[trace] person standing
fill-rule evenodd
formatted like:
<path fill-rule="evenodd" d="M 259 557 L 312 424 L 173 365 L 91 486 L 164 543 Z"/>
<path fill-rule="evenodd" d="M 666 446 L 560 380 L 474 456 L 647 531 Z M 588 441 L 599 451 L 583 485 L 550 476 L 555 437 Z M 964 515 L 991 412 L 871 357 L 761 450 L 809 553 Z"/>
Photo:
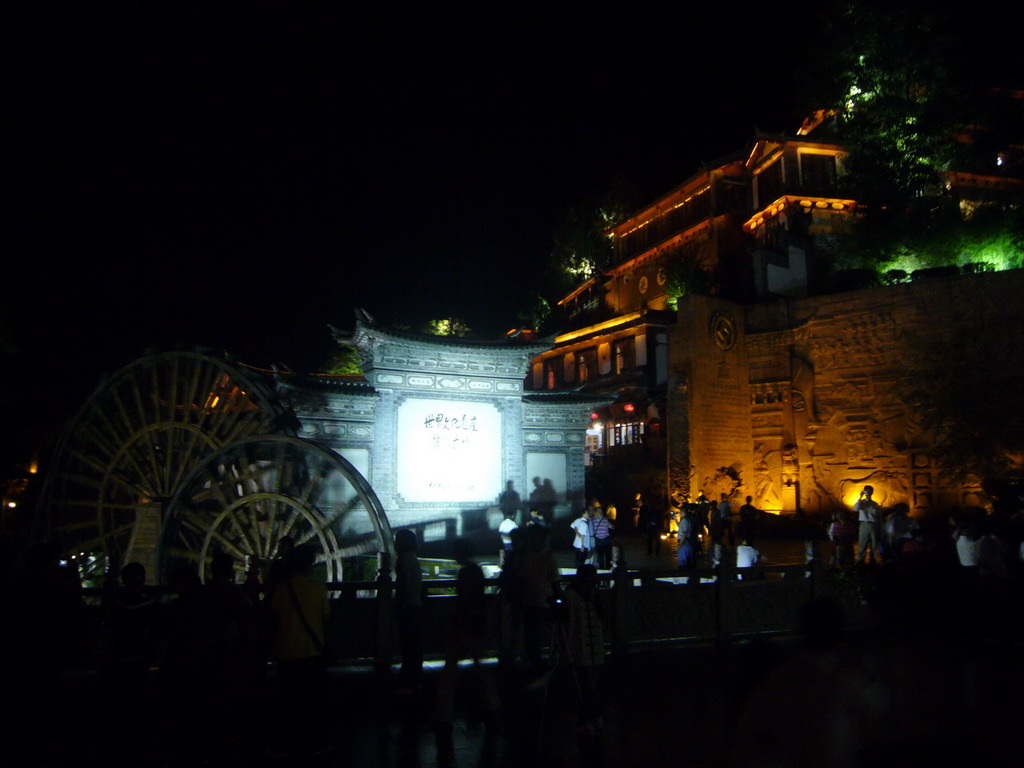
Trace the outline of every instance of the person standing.
<path fill-rule="evenodd" d="M 539 510 L 535 508 L 531 508 L 529 511 L 529 516 L 526 525 L 527 531 L 533 528 L 541 528 L 546 536 L 550 531 L 550 527 L 547 521 Z"/>
<path fill-rule="evenodd" d="M 723 534 L 728 537 L 728 546 L 731 548 L 735 547 L 735 541 L 732 518 L 733 512 L 729 494 L 722 493 L 719 508 L 721 515 Z"/>
<path fill-rule="evenodd" d="M 580 702 L 579 718 L 581 733 L 594 736 L 602 727 L 599 673 L 603 665 L 605 653 L 601 604 L 597 592 L 598 579 L 597 572 L 593 565 L 584 565 L 579 568 L 574 582 L 564 592 L 567 609 L 567 622 L 564 640 L 567 653 L 567 663 L 572 665 L 578 687 Z"/>
<path fill-rule="evenodd" d="M 736 569 L 750 568 L 758 564 L 761 560 L 759 551 L 752 546 L 745 540 L 741 540 L 740 546 L 736 549 Z M 742 581 L 744 576 L 737 573 L 737 580 Z"/>
<path fill-rule="evenodd" d="M 524 648 L 534 677 L 538 677 L 544 673 L 546 664 L 543 654 L 543 644 L 548 630 L 548 617 L 553 599 L 559 592 L 560 573 L 556 557 L 547 542 L 548 530 L 544 525 L 528 525 L 526 531 L 525 550 L 520 560 L 516 578 L 518 582 L 511 587 L 522 611 Z"/>
<path fill-rule="evenodd" d="M 506 488 L 499 496 L 498 505 L 505 519 L 510 517 L 514 520 L 518 515 L 519 511 L 522 506 L 522 500 L 519 493 L 515 489 L 513 480 L 506 481 Z"/>
<path fill-rule="evenodd" d="M 871 559 L 881 559 L 877 549 L 880 537 L 881 508 L 872 498 L 874 488 L 866 484 L 853 508 L 858 517 L 858 562 L 864 564 L 867 554 L 867 547 L 871 548 Z"/>
<path fill-rule="evenodd" d="M 857 532 L 852 526 L 845 511 L 841 509 L 837 509 L 833 512 L 831 524 L 828 531 L 828 535 L 834 546 L 831 562 L 832 567 L 845 567 L 853 562 L 853 547 Z"/>
<path fill-rule="evenodd" d="M 498 706 L 497 692 L 491 674 L 481 663 L 488 637 L 487 606 L 485 594 L 486 581 L 482 568 L 474 561 L 472 543 L 466 539 L 457 539 L 454 543 L 455 560 L 461 566 L 456 576 L 454 609 L 449 625 L 450 633 L 445 665 L 437 682 L 435 712 L 435 735 L 439 765 L 454 765 L 454 749 L 452 729 L 459 661 L 469 658 L 472 662 L 472 677 L 478 694 L 485 726 L 485 745 L 493 742 L 496 732 L 496 717 Z"/>
<path fill-rule="evenodd" d="M 640 493 L 636 493 L 632 507 L 630 511 L 632 527 L 634 531 L 639 531 L 641 528 L 641 512 L 644 504 L 643 495 Z"/>
<path fill-rule="evenodd" d="M 640 525 L 645 534 L 647 555 L 660 555 L 662 524 L 662 516 L 657 506 L 648 499 L 644 499 L 641 505 L 639 515 Z"/>
<path fill-rule="evenodd" d="M 279 715 L 281 728 L 277 731 L 285 742 L 280 745 L 288 755 L 306 755 L 322 747 L 326 724 L 323 719 L 326 703 L 326 644 L 325 627 L 329 612 L 326 584 L 311 578 L 315 559 L 315 551 L 310 544 L 299 544 L 290 552 L 288 576 L 275 590 L 271 599 L 271 609 L 276 621 L 276 647 L 282 686 Z"/>
<path fill-rule="evenodd" d="M 752 496 L 747 495 L 745 502 L 741 507 L 739 511 L 739 522 L 737 534 L 739 539 L 749 542 L 753 542 L 756 533 L 757 523 L 757 517 L 759 510 L 752 505 Z"/>
<path fill-rule="evenodd" d="M 717 567 L 721 561 L 722 557 L 723 542 L 725 533 L 724 515 L 722 508 L 728 504 L 725 493 L 721 495 L 722 501 L 721 505 L 712 500 L 709 516 L 708 525 L 708 530 L 711 543 L 711 549 L 710 554 L 713 567 Z"/>
<path fill-rule="evenodd" d="M 420 686 L 423 670 L 422 616 L 425 594 L 422 579 L 422 571 L 417 555 L 417 535 L 412 529 L 400 529 L 395 535 L 396 563 L 395 609 L 399 628 L 399 639 L 402 661 L 399 677 L 399 689 L 406 690 Z"/>
<path fill-rule="evenodd" d="M 519 527 L 514 518 L 515 513 L 511 511 L 504 511 L 504 518 L 500 524 L 498 530 L 501 538 L 502 548 L 499 554 L 499 566 L 503 567 L 513 547 L 512 532 Z"/>
<path fill-rule="evenodd" d="M 592 525 L 594 533 L 595 554 L 598 568 L 607 570 L 611 568 L 612 535 L 614 530 L 614 524 L 598 506 L 597 517 L 592 519 Z"/>
<path fill-rule="evenodd" d="M 695 536 L 694 523 L 687 505 L 682 505 L 679 510 L 677 564 L 680 570 L 686 570 L 696 565 L 696 560 L 694 542 Z"/>
<path fill-rule="evenodd" d="M 580 516 L 570 526 L 574 533 L 574 540 L 573 545 L 576 552 L 576 568 L 586 563 L 591 556 L 595 540 L 592 521 L 589 508 L 582 510 Z"/>

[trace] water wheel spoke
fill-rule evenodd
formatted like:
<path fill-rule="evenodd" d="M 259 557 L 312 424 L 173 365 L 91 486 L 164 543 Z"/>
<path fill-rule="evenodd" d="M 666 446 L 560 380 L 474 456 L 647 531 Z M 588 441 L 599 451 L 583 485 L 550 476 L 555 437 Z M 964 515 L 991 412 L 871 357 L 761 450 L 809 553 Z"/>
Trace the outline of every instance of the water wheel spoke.
<path fill-rule="evenodd" d="M 188 439 L 183 453 L 176 462 L 177 468 L 170 487 L 175 488 L 179 487 L 186 474 L 195 464 L 194 458 L 196 446 L 201 442 L 198 434 L 194 433 L 189 433 Z"/>
<path fill-rule="evenodd" d="M 131 496 L 141 501 L 143 499 L 152 499 L 158 495 L 155 489 L 151 488 L 143 488 L 132 483 L 129 479 L 118 473 L 111 473 L 106 478 L 100 489 L 99 497 L 101 501 L 105 498 L 111 483 L 128 491 Z"/>
<path fill-rule="evenodd" d="M 173 496 L 202 462 L 225 444 L 225 437 L 239 441 L 254 433 L 270 431 L 283 411 L 271 388 L 256 374 L 210 354 L 196 351 L 159 353 L 136 360 L 103 381 L 79 411 L 61 439 L 40 505 L 42 523 L 51 528 L 60 524 L 76 526 L 66 537 L 77 542 L 101 543 L 105 552 L 124 552 L 128 548 L 137 505 L 145 500 L 161 500 Z M 252 490 L 247 479 L 237 489 L 231 477 L 210 472 L 201 479 L 208 484 L 206 502 L 224 509 Z M 240 521 L 247 534 L 238 540 L 262 545 L 258 518 Z M 189 547 L 194 547 L 200 531 L 179 528 Z M 202 526 L 209 526 L 215 516 L 198 514 Z M 229 539 L 240 535 L 229 527 L 238 522 L 226 523 Z M 258 517 L 269 504 L 249 513 Z M 175 532 L 166 541 L 177 541 Z"/>
<path fill-rule="evenodd" d="M 154 487 L 160 487 L 162 478 L 159 477 L 161 463 L 155 446 L 153 442 L 153 434 L 147 427 L 143 427 L 135 433 L 136 436 L 131 443 L 126 444 L 125 449 L 130 449 L 136 445 L 141 445 L 147 455 L 149 465 L 153 473 L 142 473 L 152 478 Z M 157 420 L 148 418 L 146 413 L 142 395 L 137 384 L 129 394 L 133 399 L 137 409 L 140 421 L 144 425 Z M 114 398 L 120 404 L 120 393 L 114 392 Z M 152 477 L 154 472 L 157 477 Z"/>
<path fill-rule="evenodd" d="M 237 545 L 235 541 L 228 538 L 218 531 L 211 531 L 209 534 L 209 539 L 220 544 L 221 551 L 227 554 L 231 554 L 240 560 L 245 560 L 246 554 Z"/>
<path fill-rule="evenodd" d="M 169 393 L 167 398 L 168 408 L 168 421 L 173 422 L 177 420 L 183 421 L 187 421 L 187 415 L 184 415 L 184 408 L 180 414 L 178 406 L 180 402 L 178 395 L 180 358 L 174 356 L 169 377 L 170 384 Z"/>
<path fill-rule="evenodd" d="M 97 453 L 96 448 L 102 449 L 102 455 L 108 459 L 116 455 L 119 450 L 123 437 L 118 435 L 114 426 L 102 411 L 97 411 L 95 421 L 87 424 L 83 430 L 85 439 L 81 441 L 87 444 L 91 453 Z"/>
<path fill-rule="evenodd" d="M 69 457 L 74 459 L 80 464 L 87 468 L 95 470 L 99 478 L 103 477 L 109 469 L 109 466 L 104 464 L 103 462 L 89 454 L 83 452 L 76 448 L 69 448 L 68 453 Z M 98 488 L 100 480 L 95 480 Z"/>
<path fill-rule="evenodd" d="M 257 546 L 250 540 L 248 527 L 245 523 L 244 517 L 252 517 L 254 510 L 249 503 L 238 506 L 230 507 L 227 511 L 228 519 L 238 538 L 244 541 L 252 552 L 256 552 Z M 239 518 L 239 511 L 243 512 L 243 519 Z"/>
<path fill-rule="evenodd" d="M 366 540 L 368 541 L 337 548 L 335 555 L 336 559 L 340 559 L 377 552 L 377 542 L 373 540 Z"/>
<path fill-rule="evenodd" d="M 64 533 L 79 532 L 91 529 L 98 530 L 98 525 L 94 518 L 87 520 L 83 520 L 72 522 L 67 522 L 54 526 L 53 530 Z"/>
<path fill-rule="evenodd" d="M 129 436 L 133 435 L 145 425 L 145 421 L 138 425 L 134 423 L 115 385 L 112 385 L 108 391 L 109 406 L 114 406 L 109 409 L 104 409 L 105 412 L 113 411 L 116 415 L 120 417 L 123 429 L 119 432 L 125 436 Z"/>

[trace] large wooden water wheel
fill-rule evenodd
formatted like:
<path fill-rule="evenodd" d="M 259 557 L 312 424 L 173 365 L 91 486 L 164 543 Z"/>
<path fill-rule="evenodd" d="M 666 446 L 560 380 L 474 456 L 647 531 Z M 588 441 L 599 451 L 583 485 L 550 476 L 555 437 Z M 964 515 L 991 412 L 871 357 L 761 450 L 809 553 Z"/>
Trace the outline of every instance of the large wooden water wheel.
<path fill-rule="evenodd" d="M 282 432 L 290 417 L 263 378 L 223 357 L 198 350 L 157 353 L 132 362 L 102 382 L 64 432 L 44 489 L 36 520 L 36 536 L 54 539 L 78 558 L 85 578 L 133 558 L 153 569 L 166 505 L 188 475 L 203 459 L 230 443 L 250 435 Z"/>
<path fill-rule="evenodd" d="M 166 578 L 179 561 L 194 565 L 205 580 L 215 550 L 233 558 L 237 570 L 250 567 L 254 559 L 265 564 L 279 556 L 282 540 L 289 538 L 295 543 L 313 546 L 323 576 L 330 582 L 344 579 L 348 565 L 370 556 L 375 567 L 377 553 L 392 550 L 392 535 L 385 512 L 370 485 L 349 462 L 330 449 L 308 440 L 282 435 L 251 436 L 227 445 L 207 457 L 185 478 L 168 507 L 160 550 L 161 570 Z M 360 570 L 355 578 L 368 576 Z"/>

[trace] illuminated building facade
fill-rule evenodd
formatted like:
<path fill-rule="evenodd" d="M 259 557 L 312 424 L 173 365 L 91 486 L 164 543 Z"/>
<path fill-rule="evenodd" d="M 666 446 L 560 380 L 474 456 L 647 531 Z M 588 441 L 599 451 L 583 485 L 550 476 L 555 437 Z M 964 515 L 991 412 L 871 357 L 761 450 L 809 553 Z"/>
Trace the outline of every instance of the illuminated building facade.
<path fill-rule="evenodd" d="M 337 337 L 359 351 L 365 373 L 365 381 L 299 380 L 285 397 L 301 421 L 300 435 L 330 447 L 349 460 L 372 485 L 395 527 L 417 526 L 427 541 L 498 527 L 496 499 L 510 482 L 525 504 L 540 501 L 557 518 L 582 504 L 584 489 L 583 456 L 587 415 L 607 399 L 592 396 L 525 393 L 523 377 L 531 358 L 549 346 L 544 343 L 514 339 L 488 342 L 449 337 L 415 335 L 387 330 L 361 312 L 354 331 Z"/>
<path fill-rule="evenodd" d="M 817 112 L 794 136 L 760 136 L 745 150 L 712 163 L 610 231 L 616 264 L 583 283 L 559 302 L 563 325 L 553 348 L 534 358 L 526 385 L 535 391 L 601 392 L 617 399 L 592 414 L 587 446 L 595 465 L 610 464 L 643 445 L 642 458 L 666 471 L 666 491 L 686 494 L 732 492 L 753 496 L 756 506 L 772 512 L 817 512 L 852 503 L 857 486 L 870 482 L 883 505 L 904 501 L 919 515 L 936 508 L 980 504 L 980 486 L 948 483 L 927 455 L 928 442 L 897 388 L 910 346 L 950 331 L 976 307 L 996 325 L 1021 326 L 1017 296 L 1024 287 L 1021 271 L 956 276 L 836 293 L 830 258 L 855 217 L 858 203 L 842 191 L 844 146 L 830 139 L 826 114 Z M 946 184 L 965 205 L 997 195 L 1022 193 L 1019 154 L 1003 154 L 999 172 L 946 173 Z M 708 282 L 695 288 L 692 280 L 702 271 Z"/>
<path fill-rule="evenodd" d="M 669 330 L 676 324 L 676 304 L 683 292 L 687 269 L 714 276 L 724 296 L 743 301 L 758 294 L 806 291 L 810 236 L 840 233 L 855 204 L 838 195 L 838 181 L 844 150 L 840 144 L 811 139 L 810 134 L 821 120 L 806 123 L 797 137 L 760 137 L 750 148 L 705 165 L 698 173 L 608 231 L 616 259 L 612 267 L 584 282 L 559 302 L 563 332 L 556 337 L 554 347 L 533 359 L 526 386 L 533 391 L 571 391 L 599 393 L 616 398 L 614 403 L 594 411 L 588 433 L 588 463 L 603 463 L 632 456 L 664 468 L 666 408 L 669 383 Z"/>
<path fill-rule="evenodd" d="M 511 489 L 520 495 L 523 514 L 533 504 L 551 521 L 563 519 L 583 504 L 585 430 L 589 413 L 608 399 L 591 395 L 524 392 L 524 377 L 531 359 L 549 346 L 517 336 L 491 342 L 399 333 L 380 326 L 360 312 L 353 332 L 338 332 L 339 341 L 359 351 L 365 376 L 301 375 L 249 367 L 204 349 L 154 352 L 108 376 L 64 432 L 32 524 L 41 540 L 59 539 L 80 561 L 84 579 L 99 580 L 107 567 L 135 560 L 163 579 L 179 565 L 195 566 L 203 577 L 218 550 L 232 557 L 239 572 L 262 568 L 277 556 L 287 538 L 313 546 L 327 581 L 373 577 L 380 554 L 393 554 L 392 526 L 414 528 L 425 546 L 463 535 L 491 547 L 500 520 L 499 495 Z M 433 554 L 450 555 L 448 547 L 437 546 Z"/>
<path fill-rule="evenodd" d="M 969 275 L 953 275 L 847 292 L 742 305 L 707 296 L 691 296 L 681 300 L 677 322 L 670 333 L 669 448 L 669 484 L 676 491 L 709 494 L 736 490 L 753 496 L 757 507 L 773 512 L 819 512 L 852 505 L 864 483 L 875 487 L 875 498 L 885 506 L 904 501 L 919 516 L 933 510 L 984 505 L 978 481 L 949 481 L 929 455 L 929 437 L 901 385 L 914 350 L 940 346 L 935 342 L 958 338 L 973 344 L 979 332 L 1016 346 L 1024 328 L 1024 311 L 1018 299 L 1024 289 L 1024 269 Z M 1013 345 L 1001 360 L 1009 377 L 1024 378 L 1024 358 Z M 965 378 L 977 374 L 961 366 Z"/>

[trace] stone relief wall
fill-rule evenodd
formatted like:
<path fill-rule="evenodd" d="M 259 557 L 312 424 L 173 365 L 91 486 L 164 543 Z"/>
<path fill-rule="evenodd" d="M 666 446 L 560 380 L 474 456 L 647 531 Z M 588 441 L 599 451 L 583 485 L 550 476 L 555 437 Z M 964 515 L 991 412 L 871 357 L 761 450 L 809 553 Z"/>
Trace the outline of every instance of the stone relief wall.
<path fill-rule="evenodd" d="M 759 508 L 774 512 L 827 512 L 839 506 L 851 507 L 864 483 L 876 487 L 875 499 L 886 506 L 905 501 L 918 515 L 955 505 L 974 506 L 983 501 L 978 484 L 949 482 L 927 454 L 927 438 L 912 407 L 900 399 L 907 358 L 918 346 L 939 339 L 966 338 L 968 344 L 981 332 L 989 343 L 1005 332 L 1009 343 L 1019 336 L 1007 331 L 1024 326 L 1024 270 L 909 283 L 846 293 L 742 306 L 706 297 L 689 297 L 682 302 L 670 338 L 668 401 L 668 490 L 692 495 L 734 490 L 738 498 L 750 494 Z M 1024 375 L 1024 351 L 1003 356 Z M 739 480 L 722 474 L 723 467 L 735 469 Z"/>
<path fill-rule="evenodd" d="M 876 487 L 876 500 L 887 506 L 902 500 L 920 515 L 940 506 L 979 504 L 979 487 L 971 484 L 949 485 L 922 449 L 923 435 L 912 408 L 900 400 L 898 389 L 910 345 L 949 331 L 963 317 L 989 317 L 995 329 L 1008 313 L 1019 312 L 1014 296 L 1024 287 L 1024 273 L 1014 272 L 911 284 L 746 307 L 745 317 L 754 462 L 748 490 L 759 507 L 770 510 L 818 512 L 852 504 L 864 483 Z"/>

